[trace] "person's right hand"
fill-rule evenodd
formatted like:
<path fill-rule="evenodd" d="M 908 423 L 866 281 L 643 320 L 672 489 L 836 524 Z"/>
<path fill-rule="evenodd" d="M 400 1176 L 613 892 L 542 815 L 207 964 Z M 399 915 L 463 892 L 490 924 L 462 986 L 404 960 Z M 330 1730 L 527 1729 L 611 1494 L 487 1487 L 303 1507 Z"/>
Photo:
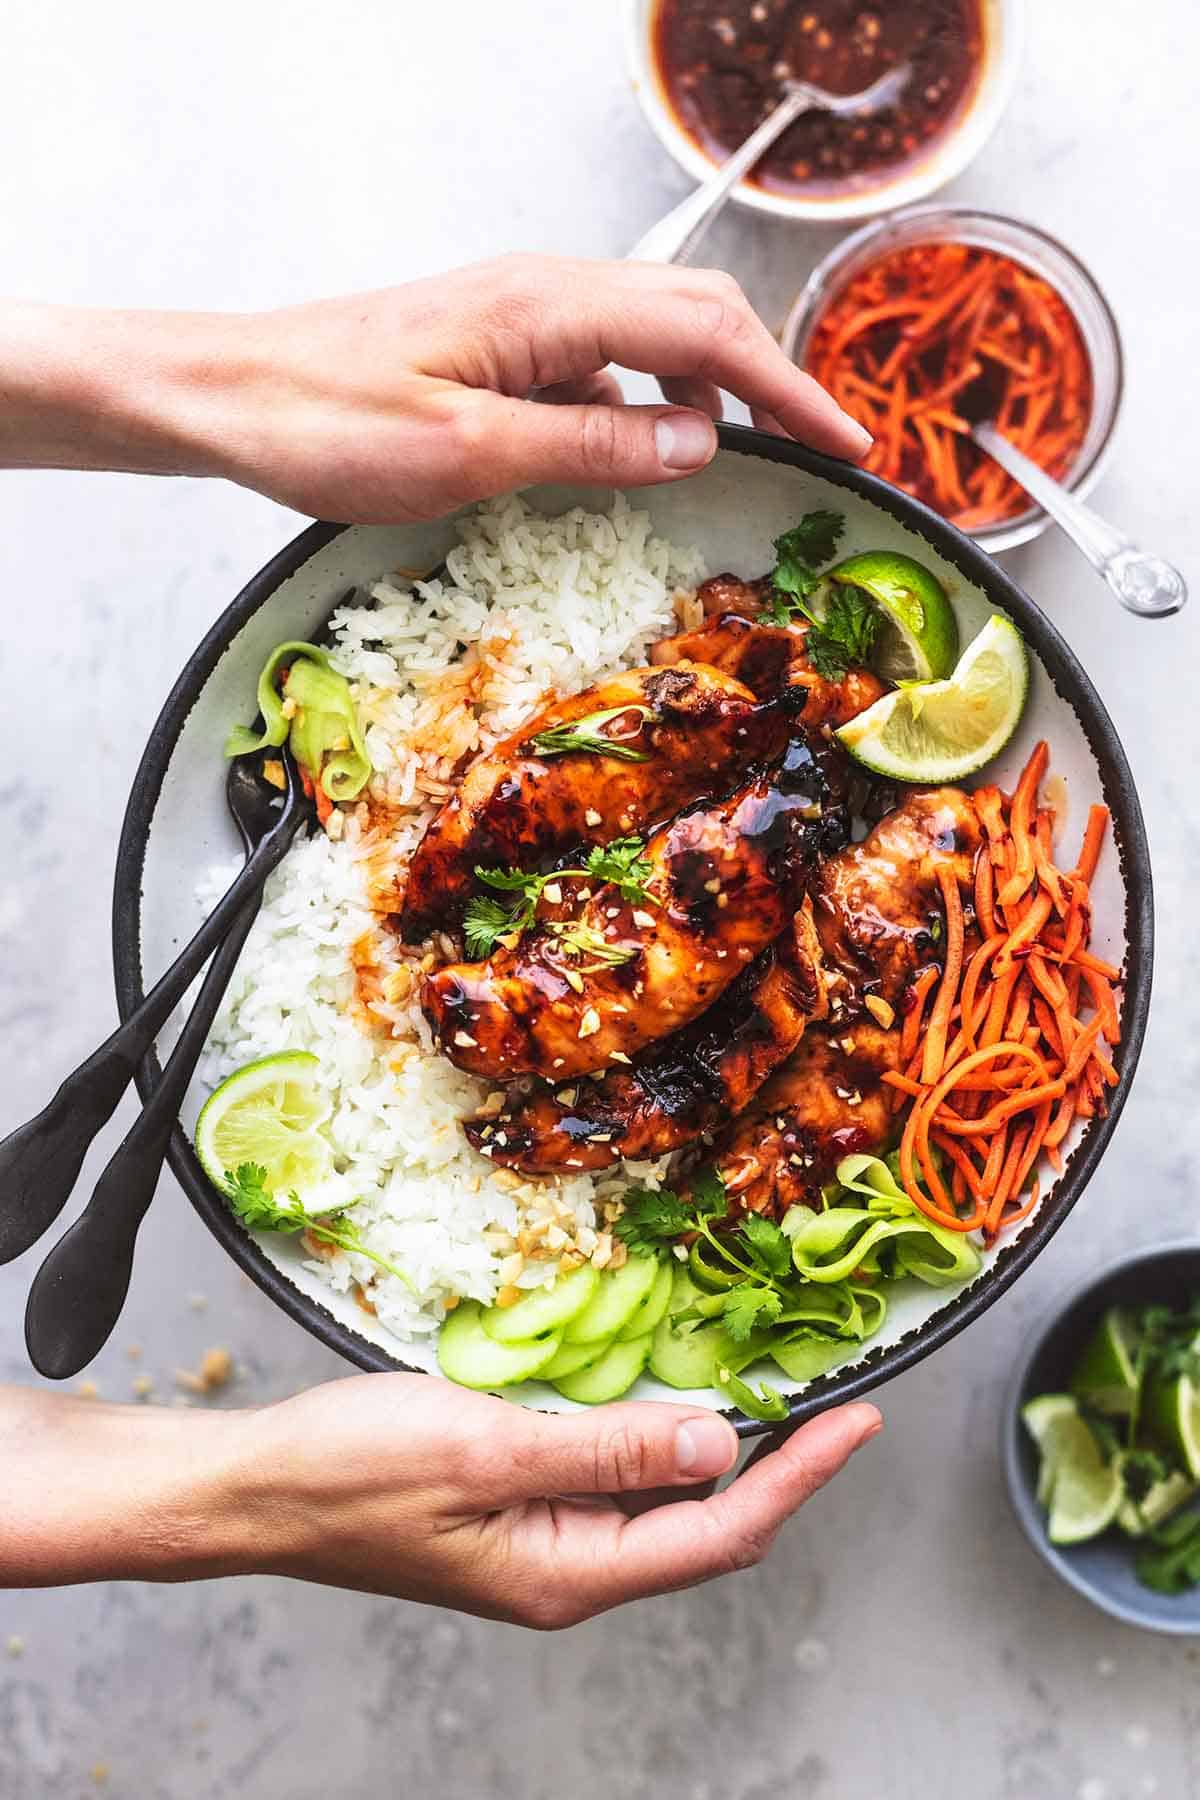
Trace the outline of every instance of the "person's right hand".
<path fill-rule="evenodd" d="M 702 1499 L 680 1498 L 631 1518 L 612 1496 L 707 1483 L 733 1466 L 737 1436 L 720 1415 L 684 1405 L 626 1402 L 568 1415 L 548 1415 L 422 1377 L 396 1374 L 343 1379 L 241 1419 L 249 1478 L 247 1567 L 342 1587 L 403 1597 L 544 1629 L 568 1626 L 629 1600 L 692 1585 L 760 1562 L 782 1524 L 882 1426 L 876 1408 L 860 1403 L 833 1409 L 806 1424 L 723 1491 Z"/>
<path fill-rule="evenodd" d="M 0 465 L 82 467 L 223 476 L 308 514 L 348 523 L 386 523 L 438 517 L 462 504 L 541 481 L 631 487 L 682 479 L 714 456 L 722 387 L 746 403 L 756 423 L 844 459 L 864 456 L 870 436 L 785 356 L 732 277 L 720 271 L 522 255 L 497 259 L 401 286 L 259 314 L 97 312 L 13 303 L 0 308 Z M 609 363 L 657 376 L 667 404 L 626 405 Z"/>

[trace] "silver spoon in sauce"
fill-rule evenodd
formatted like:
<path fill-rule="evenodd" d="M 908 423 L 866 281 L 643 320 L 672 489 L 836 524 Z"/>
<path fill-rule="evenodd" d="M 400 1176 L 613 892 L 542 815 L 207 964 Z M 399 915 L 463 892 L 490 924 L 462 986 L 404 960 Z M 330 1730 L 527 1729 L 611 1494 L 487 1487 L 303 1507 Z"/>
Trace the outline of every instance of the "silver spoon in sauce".
<path fill-rule="evenodd" d="M 814 109 L 837 115 L 869 115 L 896 103 L 911 77 L 911 64 L 903 61 L 862 91 L 847 95 L 837 95 L 812 84 L 796 80 L 786 81 L 781 102 L 706 182 L 654 225 L 634 246 L 625 259 L 665 263 L 687 263 L 736 184 L 750 171 L 777 139 L 801 115 Z"/>
<path fill-rule="evenodd" d="M 1005 438 L 993 423 L 1000 397 L 986 370 L 961 391 L 955 399 L 955 411 L 971 425 L 971 440 L 1004 469 L 1057 524 L 1086 557 L 1124 607 L 1139 617 L 1155 618 L 1172 616 L 1185 606 L 1189 593 L 1182 574 L 1166 560 L 1141 550 L 1129 537 L 1098 515 Z"/>

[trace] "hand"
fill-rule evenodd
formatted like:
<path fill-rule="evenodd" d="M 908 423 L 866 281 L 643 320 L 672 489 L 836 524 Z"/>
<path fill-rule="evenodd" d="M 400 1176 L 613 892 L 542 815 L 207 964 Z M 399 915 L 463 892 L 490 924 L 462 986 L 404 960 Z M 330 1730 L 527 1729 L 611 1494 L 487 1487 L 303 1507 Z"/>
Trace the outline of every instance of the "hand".
<path fill-rule="evenodd" d="M 702 467 L 715 453 L 720 385 L 744 400 L 760 421 L 839 457 L 865 455 L 870 436 L 783 354 L 732 278 L 720 272 L 640 264 L 575 262 L 519 255 L 394 289 L 309 305 L 231 324 L 248 372 L 239 400 L 240 442 L 225 473 L 302 511 L 342 521 L 379 522 L 438 516 L 460 504 L 541 480 L 634 486 L 676 479 Z M 670 406 L 626 406 L 606 365 L 613 362 L 658 376 Z"/>
<path fill-rule="evenodd" d="M 306 513 L 343 522 L 390 522 L 437 517 L 466 502 L 542 481 L 632 486 L 680 479 L 708 463 L 715 451 L 720 385 L 744 401 L 758 424 L 840 457 L 862 457 L 870 436 L 783 354 L 733 279 L 722 272 L 515 255 L 391 289 L 255 315 L 90 312 L 13 304 L 0 309 L 1 464 L 122 469 L 224 476 Z M 656 375 L 669 405 L 625 406 L 609 363 Z"/>
<path fill-rule="evenodd" d="M 700 1500 L 679 1499 L 632 1518 L 610 1496 L 657 1488 L 698 1486 L 729 1470 L 737 1456 L 737 1436 L 720 1416 L 682 1405 L 623 1403 L 565 1416 L 541 1414 L 419 1376 L 377 1375 L 338 1381 L 246 1418 L 254 1460 L 262 1521 L 257 1569 L 348 1588 L 403 1597 L 541 1628 L 565 1627 L 634 1598 L 683 1588 L 761 1561 L 781 1524 L 836 1472 L 882 1425 L 878 1411 L 865 1403 L 838 1408 L 813 1419 L 723 1492 Z"/>

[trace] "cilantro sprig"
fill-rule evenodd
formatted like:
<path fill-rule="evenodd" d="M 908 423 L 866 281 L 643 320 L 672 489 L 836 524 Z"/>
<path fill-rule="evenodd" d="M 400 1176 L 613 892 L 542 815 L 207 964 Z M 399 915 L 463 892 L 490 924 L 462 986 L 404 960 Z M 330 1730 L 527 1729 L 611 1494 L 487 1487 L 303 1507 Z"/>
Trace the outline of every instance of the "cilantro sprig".
<path fill-rule="evenodd" d="M 243 1162 L 233 1171 L 225 1171 L 226 1196 L 234 1213 L 251 1230 L 296 1234 L 305 1231 L 317 1241 L 363 1256 L 400 1280 L 412 1292 L 416 1292 L 413 1282 L 402 1270 L 367 1246 L 357 1225 L 347 1217 L 345 1210 L 322 1214 L 312 1214 L 305 1209 L 294 1189 L 283 1197 L 267 1187 L 268 1173 L 263 1165 Z"/>
<path fill-rule="evenodd" d="M 634 904 L 660 904 L 649 889 L 654 867 L 644 855 L 645 843 L 640 837 L 631 836 L 593 847 L 581 866 L 541 873 L 508 869 L 475 867 L 475 876 L 495 893 L 476 897 L 467 905 L 463 925 L 466 953 L 475 960 L 486 958 L 501 940 L 516 942 L 533 924 L 546 887 L 566 879 L 587 878 L 615 887 L 623 899 Z M 625 961 L 628 956 L 610 956 L 608 961 Z M 590 954 L 602 954 L 592 942 Z M 601 938 L 609 951 L 614 948 Z"/>
<path fill-rule="evenodd" d="M 844 516 L 827 510 L 816 510 L 805 515 L 798 524 L 775 539 L 776 564 L 771 576 L 772 596 L 770 607 L 760 615 L 760 622 L 785 625 L 798 615 L 813 619 L 809 598 L 821 584 L 820 567 L 832 560 L 845 527 Z"/>
<path fill-rule="evenodd" d="M 881 619 L 869 596 L 854 586 L 830 582 L 819 570 L 833 558 L 846 524 L 842 515 L 824 510 L 806 514 L 799 524 L 775 540 L 776 564 L 771 576 L 772 592 L 770 604 L 759 617 L 762 623 L 786 626 L 800 616 L 810 623 L 805 642 L 806 653 L 816 673 L 830 680 L 842 679 L 850 666 L 865 662 L 880 629 Z"/>
<path fill-rule="evenodd" d="M 778 1224 L 757 1214 L 746 1214 L 734 1230 L 717 1232 L 713 1225 L 725 1218 L 730 1207 L 723 1181 L 713 1170 L 698 1177 L 687 1200 L 670 1190 L 634 1190 L 624 1196 L 624 1212 L 613 1228 L 632 1254 L 666 1254 L 677 1239 L 694 1233 L 701 1242 L 707 1266 L 723 1290 L 712 1303 L 685 1310 L 675 1317 L 685 1323 L 694 1317 L 718 1317 L 734 1343 L 746 1343 L 755 1332 L 767 1330 L 778 1322 L 797 1283 L 790 1242 Z"/>

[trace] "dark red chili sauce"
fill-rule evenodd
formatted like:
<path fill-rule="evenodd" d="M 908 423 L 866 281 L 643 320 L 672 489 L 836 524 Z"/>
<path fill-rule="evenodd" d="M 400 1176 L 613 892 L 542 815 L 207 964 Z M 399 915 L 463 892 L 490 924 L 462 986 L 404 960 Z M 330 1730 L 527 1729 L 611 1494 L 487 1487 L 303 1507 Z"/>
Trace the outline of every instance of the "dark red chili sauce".
<path fill-rule="evenodd" d="M 976 90 L 987 44 L 980 0 L 787 0 L 660 0 L 652 31 L 662 89 L 682 125 L 714 161 L 722 161 L 781 100 L 786 79 L 804 79 L 838 94 L 860 92 L 902 60 L 912 62 L 913 74 L 896 105 L 867 117 L 844 117 L 813 111 L 797 120 L 762 159 L 753 175 L 756 184 L 770 191 L 820 193 L 870 188 L 894 177 L 901 165 L 919 161 L 965 112 Z"/>

